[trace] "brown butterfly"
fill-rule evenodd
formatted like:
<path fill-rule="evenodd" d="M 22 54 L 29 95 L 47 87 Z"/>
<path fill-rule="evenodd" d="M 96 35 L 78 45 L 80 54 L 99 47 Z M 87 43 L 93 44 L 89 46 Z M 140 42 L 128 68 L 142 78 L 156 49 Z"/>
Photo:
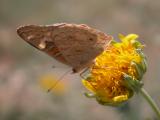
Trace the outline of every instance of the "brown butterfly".
<path fill-rule="evenodd" d="M 17 30 L 18 35 L 27 42 L 36 48 L 48 54 L 59 61 L 72 67 L 73 72 L 75 73 L 80 71 L 91 64 L 92 64 L 93 60 L 106 49 L 109 43 L 112 39 L 112 36 L 107 35 L 104 33 L 98 30 L 92 28 L 86 25 L 82 24 L 79 25 L 75 24 L 59 23 L 61 24 L 55 24 L 46 26 L 30 25 L 19 27 Z"/>

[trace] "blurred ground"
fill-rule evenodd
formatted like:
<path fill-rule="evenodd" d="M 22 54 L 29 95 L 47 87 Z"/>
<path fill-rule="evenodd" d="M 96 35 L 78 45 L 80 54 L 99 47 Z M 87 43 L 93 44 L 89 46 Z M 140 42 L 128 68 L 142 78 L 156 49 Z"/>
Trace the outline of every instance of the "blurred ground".
<path fill-rule="evenodd" d="M 68 74 L 62 82 L 65 88 L 59 93 L 55 89 L 55 93 L 48 93 L 40 88 L 39 82 L 41 78 L 47 75 L 52 75 L 56 78 L 58 78 L 64 74 L 69 68 L 66 66 L 59 63 L 53 59 L 29 45 L 19 38 L 16 33 L 16 28 L 21 25 L 32 24 L 50 24 L 63 22 L 74 23 L 84 23 L 112 35 L 117 39 L 118 33 L 128 34 L 133 33 L 139 34 L 139 40 L 145 44 L 146 44 L 145 53 L 147 55 L 149 67 L 144 79 L 146 88 L 158 104 L 160 106 L 159 82 L 160 82 L 159 76 L 160 66 L 160 54 L 159 56 L 160 46 L 160 1 L 156 0 L 80 0 L 11 0 L 0 0 L 0 84 L 0 120 L 90 120 L 107 120 L 111 119 L 116 120 L 153 120 L 155 116 L 148 104 L 140 96 L 136 95 L 130 101 L 124 108 L 114 108 L 100 105 L 95 101 L 87 98 L 82 94 L 85 90 L 81 84 L 80 77 L 77 75 Z M 51 68 L 54 64 L 55 68 Z"/>

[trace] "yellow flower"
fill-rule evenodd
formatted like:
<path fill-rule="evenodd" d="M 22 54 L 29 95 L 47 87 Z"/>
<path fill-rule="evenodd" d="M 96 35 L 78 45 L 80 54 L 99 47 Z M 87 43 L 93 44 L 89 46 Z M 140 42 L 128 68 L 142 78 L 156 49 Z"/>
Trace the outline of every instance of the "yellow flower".
<path fill-rule="evenodd" d="M 126 36 L 120 35 L 119 36 L 120 40 L 121 38 L 121 42 L 117 42 L 113 41 L 107 49 L 100 55 L 95 59 L 95 63 L 94 64 L 90 69 L 90 74 L 86 79 L 82 80 L 83 85 L 90 91 L 92 92 L 94 97 L 96 98 L 99 103 L 106 105 L 116 105 L 123 102 L 127 101 L 133 94 L 134 92 L 132 88 L 127 85 L 124 79 L 124 75 L 126 75 L 130 76 L 134 80 L 139 80 L 142 78 L 142 74 L 138 73 L 141 72 L 137 67 L 139 64 L 142 68 L 143 66 L 143 71 L 145 71 L 145 67 L 144 59 L 145 59 L 138 50 L 141 50 L 143 47 L 140 42 L 137 41 L 138 35 L 134 34 L 130 34 Z M 142 63 L 144 63 L 143 65 L 142 67 Z"/>
<path fill-rule="evenodd" d="M 40 78 L 40 84 L 41 88 L 42 88 L 46 91 L 47 91 L 55 85 L 56 85 L 53 89 L 50 90 L 53 92 L 54 92 L 54 94 L 60 95 L 64 93 L 66 89 L 64 82 L 60 82 L 57 84 L 57 81 L 59 81 L 55 78 L 56 77 L 50 74 L 46 74 L 44 75 Z"/>

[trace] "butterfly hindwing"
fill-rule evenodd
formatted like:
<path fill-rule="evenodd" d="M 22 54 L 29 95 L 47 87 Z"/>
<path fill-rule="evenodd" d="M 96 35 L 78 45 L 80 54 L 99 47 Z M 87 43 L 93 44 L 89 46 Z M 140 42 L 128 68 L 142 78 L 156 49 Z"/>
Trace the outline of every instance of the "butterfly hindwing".
<path fill-rule="evenodd" d="M 80 71 L 78 70 L 82 69 L 92 62 L 96 56 L 100 54 L 105 49 L 106 45 L 110 40 L 110 38 L 105 34 L 99 31 L 84 25 L 66 24 L 68 25 L 61 26 L 54 31 L 55 36 L 56 35 L 55 39 L 55 43 L 58 47 L 61 52 L 65 58 L 69 63 L 75 70 L 76 71 Z"/>

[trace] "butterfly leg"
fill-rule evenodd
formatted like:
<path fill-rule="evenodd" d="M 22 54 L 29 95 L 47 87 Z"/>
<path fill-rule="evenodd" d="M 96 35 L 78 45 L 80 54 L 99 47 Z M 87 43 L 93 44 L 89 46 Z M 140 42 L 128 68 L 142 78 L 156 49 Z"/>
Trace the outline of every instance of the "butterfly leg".
<path fill-rule="evenodd" d="M 87 72 L 91 72 L 88 70 L 91 68 L 88 67 L 86 68 L 81 72 L 80 71 L 80 76 L 82 79 L 86 79 L 86 73 L 88 76 L 89 73 Z"/>

